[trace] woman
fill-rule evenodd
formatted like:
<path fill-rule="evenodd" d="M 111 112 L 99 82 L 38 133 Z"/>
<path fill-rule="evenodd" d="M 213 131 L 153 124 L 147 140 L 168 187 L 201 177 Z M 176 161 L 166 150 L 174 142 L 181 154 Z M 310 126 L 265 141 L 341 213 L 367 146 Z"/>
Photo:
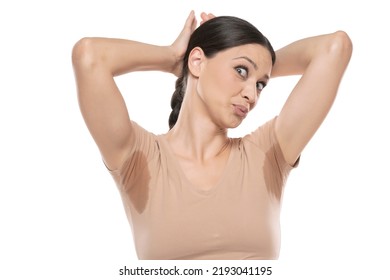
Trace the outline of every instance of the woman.
<path fill-rule="evenodd" d="M 352 44 L 347 34 L 341 31 L 296 41 L 275 52 L 267 39 L 250 23 L 234 17 L 217 17 L 203 12 L 201 25 L 197 28 L 195 14 L 191 12 L 180 35 L 171 46 L 157 46 L 128 40 L 99 38 L 85 38 L 76 43 L 73 52 L 73 62 L 81 111 L 88 127 L 101 152 L 104 161 L 119 189 L 132 230 L 137 254 L 140 259 L 278 259 L 280 247 L 280 206 L 283 189 L 290 170 L 297 165 L 300 154 L 320 125 L 329 111 L 352 52 Z M 156 135 L 146 131 L 130 119 L 122 96 L 114 81 L 114 77 L 130 71 L 160 70 L 177 75 L 176 90 L 171 100 L 172 113 L 169 119 L 170 130 L 166 134 Z M 236 139 L 228 138 L 227 130 L 238 126 L 255 106 L 261 92 L 271 78 L 285 75 L 303 75 L 289 96 L 279 115 L 261 126 L 251 134 Z"/>

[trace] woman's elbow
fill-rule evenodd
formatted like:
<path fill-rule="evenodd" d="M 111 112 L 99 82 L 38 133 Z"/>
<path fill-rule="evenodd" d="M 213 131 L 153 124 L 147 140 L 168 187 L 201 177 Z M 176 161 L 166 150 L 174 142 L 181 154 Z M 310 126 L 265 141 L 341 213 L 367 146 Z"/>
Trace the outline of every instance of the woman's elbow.
<path fill-rule="evenodd" d="M 332 36 L 329 47 L 329 52 L 345 58 L 349 60 L 352 54 L 353 46 L 352 41 L 347 33 L 344 31 L 339 30 L 333 33 Z"/>
<path fill-rule="evenodd" d="M 94 53 L 93 43 L 93 39 L 91 38 L 85 37 L 76 42 L 77 43 L 73 46 L 72 53 L 72 62 L 73 66 L 75 69 L 82 68 L 89 68 L 93 66 L 95 61 L 96 61 Z"/>

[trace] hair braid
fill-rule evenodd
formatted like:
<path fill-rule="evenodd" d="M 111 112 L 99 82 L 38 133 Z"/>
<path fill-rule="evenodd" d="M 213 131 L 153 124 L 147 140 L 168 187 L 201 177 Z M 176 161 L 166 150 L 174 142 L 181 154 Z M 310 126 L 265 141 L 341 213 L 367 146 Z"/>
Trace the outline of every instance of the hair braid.
<path fill-rule="evenodd" d="M 180 111 L 184 96 L 184 94 L 186 87 L 186 76 L 185 78 L 183 74 L 182 76 L 177 79 L 175 85 L 175 90 L 172 96 L 171 101 L 171 105 L 172 111 L 169 117 L 169 127 L 171 130 L 176 123 L 180 112 Z"/>

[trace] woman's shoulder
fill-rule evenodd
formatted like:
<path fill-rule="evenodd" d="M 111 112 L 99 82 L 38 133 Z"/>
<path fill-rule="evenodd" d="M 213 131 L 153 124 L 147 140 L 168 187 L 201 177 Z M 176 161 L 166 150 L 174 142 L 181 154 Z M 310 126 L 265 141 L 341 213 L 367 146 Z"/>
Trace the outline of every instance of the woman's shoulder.
<path fill-rule="evenodd" d="M 243 143 L 248 142 L 252 143 L 258 146 L 262 146 L 266 145 L 267 146 L 275 144 L 277 141 L 275 133 L 275 124 L 277 117 L 278 116 L 276 116 L 271 119 L 270 119 L 261 125 L 256 129 L 250 133 L 249 133 L 243 137 L 242 138 Z"/>

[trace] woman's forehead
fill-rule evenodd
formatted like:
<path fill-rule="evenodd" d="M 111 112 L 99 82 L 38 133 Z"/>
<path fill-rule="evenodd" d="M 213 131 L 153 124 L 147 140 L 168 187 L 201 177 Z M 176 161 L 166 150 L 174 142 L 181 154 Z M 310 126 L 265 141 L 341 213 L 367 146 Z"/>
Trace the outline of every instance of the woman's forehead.
<path fill-rule="evenodd" d="M 264 57 L 267 58 L 271 58 L 271 54 L 267 48 L 259 44 L 245 44 L 247 45 L 242 45 L 238 46 L 228 49 L 229 50 L 231 55 L 242 56 L 251 56 L 255 59 L 256 58 L 263 59 Z"/>
<path fill-rule="evenodd" d="M 247 45 L 242 45 L 230 48 L 223 51 L 218 54 L 221 59 L 227 59 L 232 61 L 241 59 L 245 60 L 254 66 L 255 69 L 257 69 L 261 66 L 266 66 L 272 67 L 272 58 L 269 50 L 265 47 L 259 44 L 245 44 Z"/>

